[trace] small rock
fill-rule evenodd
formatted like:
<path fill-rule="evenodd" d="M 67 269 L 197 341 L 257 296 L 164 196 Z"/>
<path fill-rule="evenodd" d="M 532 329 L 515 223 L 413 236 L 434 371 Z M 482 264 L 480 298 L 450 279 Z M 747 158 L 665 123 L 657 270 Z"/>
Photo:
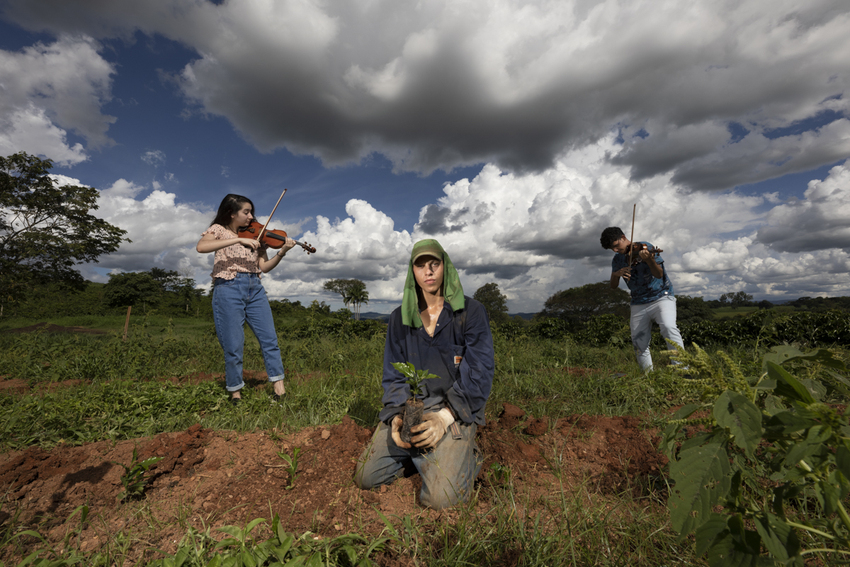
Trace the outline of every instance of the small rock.
<path fill-rule="evenodd" d="M 326 440 L 330 438 L 331 434 L 332 433 L 328 430 L 323 430 L 321 433 L 321 438 L 324 440 Z"/>

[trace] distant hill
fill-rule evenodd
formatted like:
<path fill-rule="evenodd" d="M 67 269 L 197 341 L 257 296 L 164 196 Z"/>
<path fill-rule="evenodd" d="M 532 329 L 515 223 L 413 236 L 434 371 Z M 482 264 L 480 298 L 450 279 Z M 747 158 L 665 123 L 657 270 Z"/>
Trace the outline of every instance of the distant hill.
<path fill-rule="evenodd" d="M 361 320 L 364 319 L 373 319 L 380 320 L 386 322 L 388 321 L 390 315 L 389 314 L 373 312 L 361 312 L 360 315 Z"/>

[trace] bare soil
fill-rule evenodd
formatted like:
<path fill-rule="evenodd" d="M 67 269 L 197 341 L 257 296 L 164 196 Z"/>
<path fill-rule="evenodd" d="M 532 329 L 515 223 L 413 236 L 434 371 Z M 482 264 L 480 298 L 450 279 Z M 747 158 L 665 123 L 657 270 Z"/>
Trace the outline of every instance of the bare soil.
<path fill-rule="evenodd" d="M 378 535 L 385 526 L 378 512 L 389 518 L 409 515 L 431 520 L 456 518 L 457 512 L 422 509 L 416 500 L 421 483 L 416 473 L 375 491 L 361 491 L 351 483 L 356 461 L 373 432 L 345 416 L 341 423 L 292 432 L 262 431 L 243 433 L 205 429 L 198 424 L 184 431 L 118 442 L 105 441 L 79 446 L 60 445 L 51 450 L 33 447 L 0 455 L 0 529 L 13 525 L 37 530 L 59 550 L 66 535 L 80 528 L 80 515 L 71 516 L 80 505 L 89 506 L 89 518 L 72 542 L 86 552 L 99 550 L 121 531 L 135 539 L 133 560 L 162 558 L 160 551 L 173 554 L 189 526 L 223 537 L 215 528 L 227 525 L 244 526 L 249 520 L 279 515 L 286 530 L 299 535 L 307 530 L 324 537 L 354 532 Z M 594 493 L 612 495 L 627 490 L 643 492 L 657 479 L 667 460 L 656 449 L 658 443 L 636 418 L 575 415 L 560 419 L 527 415 L 518 407 L 505 403 L 498 418 L 479 429 L 478 442 L 486 458 L 477 481 L 478 497 L 476 505 L 483 515 L 493 509 L 494 470 L 508 471 L 516 491 L 531 497 L 528 501 L 553 493 L 562 481 L 567 487 L 583 483 Z M 139 461 L 155 456 L 163 458 L 149 470 L 150 484 L 141 500 L 121 503 L 123 464 L 130 465 L 135 447 Z M 291 454 L 296 447 L 301 449 L 294 486 L 279 453 Z M 10 545 L 0 551 L 0 561 L 17 565 L 22 551 Z M 26 391 L 25 384 L 9 384 L 5 391 Z M 39 541 L 24 539 L 30 546 L 43 547 Z M 2 385 L 17 381 L 0 379 Z"/>

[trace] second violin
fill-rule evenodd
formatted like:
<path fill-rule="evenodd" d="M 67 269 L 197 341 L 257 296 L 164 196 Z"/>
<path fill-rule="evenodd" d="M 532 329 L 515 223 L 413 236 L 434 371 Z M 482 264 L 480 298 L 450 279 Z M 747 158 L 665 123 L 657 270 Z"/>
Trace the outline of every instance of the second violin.
<path fill-rule="evenodd" d="M 252 221 L 248 226 L 239 228 L 238 231 L 240 236 L 258 240 L 265 246 L 276 249 L 280 249 L 283 245 L 287 237 L 287 233 L 283 230 L 277 229 L 269 229 L 263 230 L 264 225 L 256 221 Z M 315 253 L 317 249 L 309 244 L 296 241 L 294 242 L 303 248 L 308 254 Z M 243 233 L 249 233 L 245 236 Z"/>

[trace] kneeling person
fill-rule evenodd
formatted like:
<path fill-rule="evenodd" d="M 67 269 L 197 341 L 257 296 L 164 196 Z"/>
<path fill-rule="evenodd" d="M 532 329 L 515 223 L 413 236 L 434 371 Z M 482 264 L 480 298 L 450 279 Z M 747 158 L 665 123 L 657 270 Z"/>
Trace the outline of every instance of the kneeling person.
<path fill-rule="evenodd" d="M 449 257 L 436 240 L 423 240 L 413 246 L 401 307 L 394 310 L 388 324 L 383 370 L 383 409 L 379 415 L 380 424 L 358 462 L 354 480 L 361 489 L 369 489 L 392 482 L 403 475 L 406 465 L 414 466 L 422 478 L 421 504 L 438 510 L 466 501 L 483 461 L 475 440 L 477 426 L 485 424 L 484 409 L 491 390 L 494 372 L 494 350 L 487 312 L 481 303 L 464 295 L 458 274 Z M 402 410 L 411 393 L 404 376 L 393 366 L 393 362 L 406 362 L 437 376 L 422 382 L 424 408 L 423 421 L 411 429 L 411 444 L 401 441 Z"/>

